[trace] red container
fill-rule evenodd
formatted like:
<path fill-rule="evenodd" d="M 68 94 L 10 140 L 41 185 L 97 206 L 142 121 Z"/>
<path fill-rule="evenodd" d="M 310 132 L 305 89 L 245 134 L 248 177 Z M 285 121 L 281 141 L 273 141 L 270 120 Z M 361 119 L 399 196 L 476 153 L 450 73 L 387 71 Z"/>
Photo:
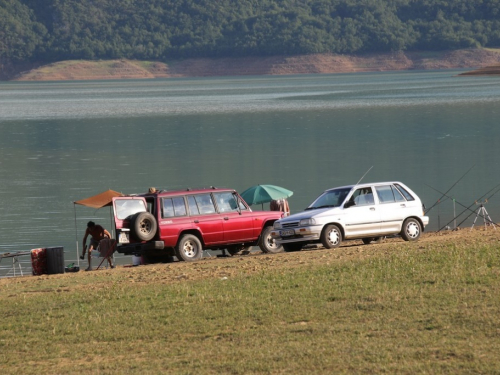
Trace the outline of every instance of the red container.
<path fill-rule="evenodd" d="M 47 255 L 46 248 L 38 248 L 40 249 L 35 249 L 31 250 L 31 256 L 33 275 L 38 275 L 47 274 Z"/>

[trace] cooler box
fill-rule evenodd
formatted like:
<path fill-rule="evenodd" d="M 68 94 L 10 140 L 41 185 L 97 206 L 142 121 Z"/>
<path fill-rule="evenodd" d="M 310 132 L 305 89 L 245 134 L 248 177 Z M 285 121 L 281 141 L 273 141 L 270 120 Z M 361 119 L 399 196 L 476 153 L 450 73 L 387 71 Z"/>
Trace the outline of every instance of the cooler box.
<path fill-rule="evenodd" d="M 39 249 L 35 249 L 31 250 L 31 254 L 32 270 L 33 275 L 39 275 L 46 274 L 47 272 L 47 255 L 46 248 L 37 248 Z"/>

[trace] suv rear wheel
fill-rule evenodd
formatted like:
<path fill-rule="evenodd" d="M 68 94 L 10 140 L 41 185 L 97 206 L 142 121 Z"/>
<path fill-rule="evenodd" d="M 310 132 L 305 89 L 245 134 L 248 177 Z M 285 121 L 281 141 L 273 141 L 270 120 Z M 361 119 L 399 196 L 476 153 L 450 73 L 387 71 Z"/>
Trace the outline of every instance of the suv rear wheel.
<path fill-rule="evenodd" d="M 200 240 L 195 235 L 189 234 L 185 234 L 179 241 L 177 246 L 175 250 L 177 258 L 181 261 L 194 261 L 198 260 L 202 258 L 203 252 L 202 246 Z"/>
<path fill-rule="evenodd" d="M 139 212 L 131 218 L 131 222 L 130 227 L 132 236 L 141 241 L 149 241 L 153 239 L 156 233 L 157 229 L 157 223 L 155 217 L 151 213 L 147 212 Z"/>

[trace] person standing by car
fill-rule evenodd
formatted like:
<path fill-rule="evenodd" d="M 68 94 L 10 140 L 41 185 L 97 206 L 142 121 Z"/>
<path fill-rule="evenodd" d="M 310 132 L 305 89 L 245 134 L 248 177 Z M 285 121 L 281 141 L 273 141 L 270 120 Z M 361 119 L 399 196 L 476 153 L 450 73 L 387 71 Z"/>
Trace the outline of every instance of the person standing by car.
<path fill-rule="evenodd" d="M 270 210 L 273 211 L 279 211 L 284 212 L 284 216 L 289 216 L 290 214 L 290 210 L 288 202 L 286 198 L 282 198 L 284 199 L 272 200 L 270 203 Z"/>
<path fill-rule="evenodd" d="M 91 263 L 91 252 L 96 249 L 99 245 L 100 241 L 105 238 L 111 238 L 110 233 L 100 225 L 96 225 L 92 220 L 87 223 L 87 228 L 83 240 L 83 253 L 80 257 L 80 259 L 84 259 L 87 248 L 86 242 L 89 235 L 91 236 L 88 251 L 88 267 L 86 271 L 92 270 Z M 107 259 L 111 268 L 115 268 L 112 264 L 111 257 L 108 255 Z"/>

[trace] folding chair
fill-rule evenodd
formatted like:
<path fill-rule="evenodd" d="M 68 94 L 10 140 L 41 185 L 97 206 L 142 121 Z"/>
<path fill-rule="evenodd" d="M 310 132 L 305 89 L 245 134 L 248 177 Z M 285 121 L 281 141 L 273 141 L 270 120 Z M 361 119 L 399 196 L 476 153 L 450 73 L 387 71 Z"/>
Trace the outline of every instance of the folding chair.
<path fill-rule="evenodd" d="M 95 250 L 100 253 L 100 257 L 102 257 L 103 258 L 101 262 L 97 268 L 97 270 L 100 268 L 103 262 L 112 256 L 115 250 L 116 244 L 116 240 L 114 239 L 105 238 L 99 242 L 98 248 Z"/>

